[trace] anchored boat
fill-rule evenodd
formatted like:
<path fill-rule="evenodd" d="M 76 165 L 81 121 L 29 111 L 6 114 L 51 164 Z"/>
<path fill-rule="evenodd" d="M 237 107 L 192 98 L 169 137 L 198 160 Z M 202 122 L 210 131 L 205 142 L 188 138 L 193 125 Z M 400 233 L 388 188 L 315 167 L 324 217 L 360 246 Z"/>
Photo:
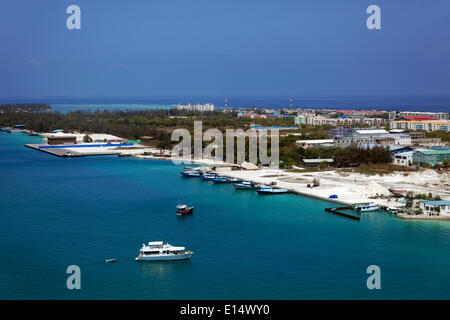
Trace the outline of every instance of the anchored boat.
<path fill-rule="evenodd" d="M 186 204 L 180 204 L 176 206 L 177 210 L 177 215 L 180 215 L 189 214 L 193 213 L 194 207 L 195 206 L 189 206 Z"/>
<path fill-rule="evenodd" d="M 186 251 L 185 247 L 176 247 L 171 245 L 167 243 L 165 244 L 161 241 L 157 241 L 155 242 L 149 242 L 148 245 L 143 244 L 141 249 L 139 251 L 139 255 L 136 259 L 136 261 L 159 261 L 178 260 L 189 259 L 194 252 L 190 250 Z"/>
<path fill-rule="evenodd" d="M 236 178 L 219 177 L 218 177 L 213 180 L 214 183 L 233 183 L 240 182 L 240 180 Z"/>
<path fill-rule="evenodd" d="M 218 177 L 217 176 L 216 174 L 206 173 L 207 174 L 203 174 L 202 179 L 205 180 L 213 180 Z"/>
<path fill-rule="evenodd" d="M 272 188 L 274 187 L 266 186 L 262 186 L 256 191 L 260 194 L 276 194 L 289 193 L 290 191 L 286 189 Z"/>
<path fill-rule="evenodd" d="M 179 173 L 185 177 L 200 177 L 203 175 L 198 171 L 192 171 L 188 170 L 190 171 L 183 171 Z"/>
<path fill-rule="evenodd" d="M 361 212 L 374 211 L 378 210 L 380 207 L 374 203 L 369 203 L 365 204 L 357 205 L 355 208 L 356 210 Z"/>
<path fill-rule="evenodd" d="M 238 190 L 255 190 L 259 187 L 256 184 L 250 181 L 242 181 L 244 182 L 236 183 L 234 185 L 235 189 Z"/>

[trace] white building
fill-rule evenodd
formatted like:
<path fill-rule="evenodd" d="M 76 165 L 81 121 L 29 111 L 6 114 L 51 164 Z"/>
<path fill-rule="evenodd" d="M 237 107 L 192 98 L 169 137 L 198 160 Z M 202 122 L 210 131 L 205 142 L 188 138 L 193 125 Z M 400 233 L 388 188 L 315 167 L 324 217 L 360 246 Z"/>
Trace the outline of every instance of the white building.
<path fill-rule="evenodd" d="M 404 152 L 395 154 L 393 160 L 393 164 L 397 165 L 406 166 L 411 166 L 413 163 L 413 155 L 414 151 L 407 151 L 409 152 Z"/>
<path fill-rule="evenodd" d="M 214 104 L 208 103 L 204 104 L 178 104 L 177 106 L 177 110 L 198 111 L 202 112 L 207 111 L 214 111 Z"/>
<path fill-rule="evenodd" d="M 450 201 L 445 200 L 442 200 L 438 201 L 421 201 L 419 206 L 422 210 L 424 214 L 432 215 L 449 216 L 450 216 Z"/>
<path fill-rule="evenodd" d="M 297 140 L 296 143 L 299 147 L 302 147 L 306 149 L 312 147 L 325 146 L 332 145 L 334 141 L 333 140 L 333 139 L 314 139 L 309 140 Z"/>
<path fill-rule="evenodd" d="M 403 111 L 392 111 L 390 112 L 389 113 L 389 120 L 393 120 L 400 117 L 406 117 L 404 116 L 411 117 L 428 117 L 433 118 L 439 120 L 448 120 L 449 118 L 449 113 L 445 112 L 423 112 Z"/>
<path fill-rule="evenodd" d="M 295 125 L 299 125 L 308 123 L 307 122 L 307 120 L 306 116 L 299 114 L 301 115 L 297 115 L 294 119 L 294 121 Z"/>

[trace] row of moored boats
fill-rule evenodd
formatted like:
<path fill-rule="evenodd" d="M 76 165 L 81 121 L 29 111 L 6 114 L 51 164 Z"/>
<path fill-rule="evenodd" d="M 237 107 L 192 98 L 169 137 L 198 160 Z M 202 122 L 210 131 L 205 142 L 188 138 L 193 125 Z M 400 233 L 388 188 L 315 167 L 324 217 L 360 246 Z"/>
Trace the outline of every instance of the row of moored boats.
<path fill-rule="evenodd" d="M 211 181 L 216 184 L 234 184 L 235 190 L 253 190 L 261 194 L 274 194 L 289 193 L 290 191 L 286 189 L 273 187 L 274 186 L 260 185 L 250 181 L 245 181 L 235 178 L 217 175 L 215 172 L 209 171 L 202 171 L 201 169 L 191 168 L 186 167 L 184 171 L 180 172 L 183 177 L 190 178 L 200 178 L 206 181 Z"/>

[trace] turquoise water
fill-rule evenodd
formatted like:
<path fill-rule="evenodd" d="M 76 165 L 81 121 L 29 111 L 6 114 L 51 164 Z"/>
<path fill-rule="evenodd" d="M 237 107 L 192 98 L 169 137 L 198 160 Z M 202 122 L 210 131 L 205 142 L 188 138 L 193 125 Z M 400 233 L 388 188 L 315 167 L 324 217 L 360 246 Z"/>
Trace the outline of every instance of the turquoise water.
<path fill-rule="evenodd" d="M 78 111 L 87 111 L 91 112 L 108 110 L 106 111 L 127 111 L 150 110 L 161 110 L 174 108 L 177 106 L 173 104 L 156 104 L 126 103 L 119 104 L 107 103 L 97 103 L 93 104 L 85 103 L 69 103 L 59 104 L 51 103 L 52 111 L 57 111 L 63 113 Z"/>
<path fill-rule="evenodd" d="M 180 168 L 167 161 L 111 157 L 59 158 L 23 147 L 24 143 L 38 142 L 38 137 L 0 133 L 0 299 L 234 299 L 444 299 L 450 299 L 450 222 L 404 221 L 380 212 L 365 214 L 359 222 L 324 212 L 329 203 L 293 195 L 261 196 L 253 192 L 237 191 L 230 185 L 216 185 L 196 179 L 182 178 L 179 174 Z M 190 261 L 141 263 L 134 261 L 142 242 L 162 240 L 175 245 L 183 245 L 196 252 Z M 81 267 L 81 290 L 67 290 L 65 269 L 73 263 Z M 366 286 L 366 268 L 373 263 L 381 267 L 381 290 L 368 290 Z M 175 207 L 179 200 L 190 200 L 196 207 L 194 216 L 176 217 Z M 116 258 L 116 263 L 104 264 L 103 259 Z"/>

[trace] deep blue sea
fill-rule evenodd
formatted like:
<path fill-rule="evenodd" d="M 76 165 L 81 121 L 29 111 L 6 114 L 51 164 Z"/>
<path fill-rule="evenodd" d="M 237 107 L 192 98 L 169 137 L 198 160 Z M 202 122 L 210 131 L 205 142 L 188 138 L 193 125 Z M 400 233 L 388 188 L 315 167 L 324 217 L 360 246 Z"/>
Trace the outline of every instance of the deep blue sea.
<path fill-rule="evenodd" d="M 404 221 L 381 212 L 366 213 L 359 222 L 328 213 L 322 210 L 331 203 L 294 195 L 261 196 L 251 191 L 235 191 L 232 185 L 216 185 L 196 179 L 181 178 L 180 168 L 169 161 L 147 160 L 113 157 L 60 158 L 23 147 L 25 143 L 39 142 L 39 138 L 18 134 L 0 133 L 0 299 L 393 299 L 450 299 L 450 221 Z M 140 263 L 134 260 L 143 242 L 161 240 L 196 251 L 190 261 Z M 67 290 L 66 285 L 66 267 L 77 264 L 81 269 L 81 290 Z M 368 290 L 366 286 L 366 267 L 377 264 L 381 269 L 381 290 Z M 191 201 L 196 207 L 193 216 L 177 217 L 174 206 L 181 200 Z M 103 259 L 116 258 L 117 263 L 105 264 Z"/>

